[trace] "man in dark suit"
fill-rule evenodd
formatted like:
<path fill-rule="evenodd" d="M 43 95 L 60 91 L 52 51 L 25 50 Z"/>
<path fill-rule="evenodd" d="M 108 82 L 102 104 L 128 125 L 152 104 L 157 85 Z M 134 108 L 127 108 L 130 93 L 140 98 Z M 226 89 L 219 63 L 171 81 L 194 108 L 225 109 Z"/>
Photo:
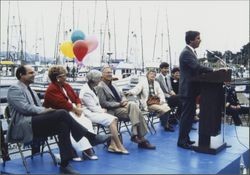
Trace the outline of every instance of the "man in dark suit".
<path fill-rule="evenodd" d="M 191 145 L 196 142 L 190 140 L 189 133 L 192 127 L 192 122 L 195 115 L 196 105 L 195 101 L 196 97 L 199 93 L 199 89 L 198 85 L 192 82 L 192 78 L 202 73 L 210 72 L 214 71 L 212 69 L 200 65 L 198 61 L 195 49 L 198 48 L 201 41 L 200 37 L 200 33 L 196 31 L 187 31 L 186 34 L 185 39 L 187 46 L 183 50 L 180 55 L 179 59 L 180 69 L 179 95 L 181 96 L 182 106 L 182 110 L 180 122 L 179 132 L 179 136 L 178 140 L 177 145 L 185 149 L 191 149 L 192 147 Z"/>
<path fill-rule="evenodd" d="M 100 101 L 100 105 L 107 110 L 108 113 L 113 115 L 119 118 L 119 119 L 124 118 L 129 118 L 130 121 L 132 125 L 131 129 L 132 133 L 131 141 L 138 143 L 138 147 L 140 148 L 149 149 L 156 149 L 156 147 L 149 142 L 144 136 L 148 133 L 148 130 L 146 122 L 144 117 L 139 107 L 135 102 L 129 101 L 126 98 L 119 89 L 119 88 L 112 83 L 112 68 L 110 67 L 104 67 L 102 70 L 102 80 L 96 88 L 97 94 Z"/>

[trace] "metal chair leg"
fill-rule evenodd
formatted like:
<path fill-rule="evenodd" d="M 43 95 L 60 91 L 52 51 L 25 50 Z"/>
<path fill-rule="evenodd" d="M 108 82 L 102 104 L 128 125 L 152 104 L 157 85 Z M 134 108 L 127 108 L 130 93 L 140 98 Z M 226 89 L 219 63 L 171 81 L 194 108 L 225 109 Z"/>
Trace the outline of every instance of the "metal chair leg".
<path fill-rule="evenodd" d="M 26 159 L 23 154 L 20 143 L 17 143 L 17 146 L 22 159 L 23 164 L 28 175 L 30 173 L 29 169 L 27 165 Z"/>

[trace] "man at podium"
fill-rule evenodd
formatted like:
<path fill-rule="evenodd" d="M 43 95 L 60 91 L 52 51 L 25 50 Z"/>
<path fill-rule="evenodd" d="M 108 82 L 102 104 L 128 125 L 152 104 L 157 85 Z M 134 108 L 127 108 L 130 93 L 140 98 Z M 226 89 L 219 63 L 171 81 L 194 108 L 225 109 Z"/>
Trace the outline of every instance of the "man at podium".
<path fill-rule="evenodd" d="M 185 149 L 191 149 L 192 147 L 191 145 L 196 142 L 190 140 L 189 133 L 192 127 L 192 122 L 195 115 L 196 105 L 195 100 L 199 92 L 199 85 L 192 81 L 192 78 L 199 75 L 203 73 L 212 72 L 213 69 L 200 65 L 197 59 L 197 55 L 195 49 L 199 47 L 201 40 L 199 31 L 187 31 L 185 36 L 186 46 L 181 53 L 179 58 L 180 70 L 180 76 L 179 93 L 181 98 L 182 104 L 182 111 L 180 121 L 179 131 L 179 135 L 177 145 L 178 146 Z"/>

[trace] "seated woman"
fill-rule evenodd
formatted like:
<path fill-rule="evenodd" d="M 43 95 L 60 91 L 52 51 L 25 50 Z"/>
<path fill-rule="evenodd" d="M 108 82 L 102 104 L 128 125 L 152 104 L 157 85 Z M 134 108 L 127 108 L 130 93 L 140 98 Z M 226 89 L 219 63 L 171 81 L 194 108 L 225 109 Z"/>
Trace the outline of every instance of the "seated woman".
<path fill-rule="evenodd" d="M 159 84 L 155 79 L 157 73 L 153 70 L 149 70 L 146 75 L 147 79 L 141 79 L 139 83 L 132 89 L 128 91 L 128 95 L 137 95 L 141 94 L 141 99 L 142 107 L 146 110 L 150 111 L 151 112 L 156 112 L 160 114 L 161 125 L 164 127 L 165 131 L 168 131 L 173 132 L 174 130 L 173 128 L 168 122 L 170 108 L 166 102 L 164 94 Z M 149 99 L 153 96 L 157 98 L 158 98 L 158 102 L 153 104 L 149 104 Z"/>
<path fill-rule="evenodd" d="M 86 117 L 84 116 L 81 101 L 71 86 L 66 81 L 67 70 L 62 66 L 58 65 L 56 65 L 49 68 L 48 75 L 51 81 L 51 83 L 47 89 L 45 95 L 44 101 L 44 105 L 45 107 L 49 107 L 57 109 L 64 109 L 70 112 L 71 116 L 79 123 L 83 126 L 89 130 L 87 131 L 94 133 L 92 122 Z M 91 160 L 95 160 L 99 158 L 93 153 L 91 144 L 90 143 L 88 139 L 87 141 L 86 137 L 84 137 L 78 142 L 76 142 L 71 136 L 71 141 L 73 146 L 77 152 L 82 152 L 83 157 Z"/>
<path fill-rule="evenodd" d="M 118 118 L 114 116 L 107 113 L 107 110 L 103 109 L 100 105 L 98 97 L 96 95 L 95 88 L 101 80 L 102 74 L 100 71 L 96 70 L 91 70 L 87 75 L 88 82 L 82 86 L 79 97 L 83 102 L 86 108 L 84 108 L 84 112 L 85 114 L 91 121 L 104 126 L 108 126 L 112 135 L 111 142 L 108 148 L 108 151 L 111 152 L 126 154 L 130 153 L 125 149 L 120 140 L 118 136 L 117 123 Z"/>

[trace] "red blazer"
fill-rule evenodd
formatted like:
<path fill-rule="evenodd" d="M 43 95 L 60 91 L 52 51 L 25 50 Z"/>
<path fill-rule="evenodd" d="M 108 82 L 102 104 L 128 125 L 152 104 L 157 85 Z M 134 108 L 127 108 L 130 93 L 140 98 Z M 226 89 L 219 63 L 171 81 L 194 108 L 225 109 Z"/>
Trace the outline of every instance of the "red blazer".
<path fill-rule="evenodd" d="M 51 83 L 47 89 L 45 93 L 44 103 L 43 105 L 48 108 L 49 107 L 56 109 L 64 109 L 68 111 L 71 111 L 73 107 L 72 102 L 73 103 L 76 104 L 81 104 L 81 101 L 78 96 L 73 89 L 68 83 L 65 83 L 63 86 L 65 90 L 67 92 L 67 96 L 62 89 L 59 85 L 55 83 Z M 72 103 L 71 103 L 68 101 L 68 97 L 70 99 Z"/>

